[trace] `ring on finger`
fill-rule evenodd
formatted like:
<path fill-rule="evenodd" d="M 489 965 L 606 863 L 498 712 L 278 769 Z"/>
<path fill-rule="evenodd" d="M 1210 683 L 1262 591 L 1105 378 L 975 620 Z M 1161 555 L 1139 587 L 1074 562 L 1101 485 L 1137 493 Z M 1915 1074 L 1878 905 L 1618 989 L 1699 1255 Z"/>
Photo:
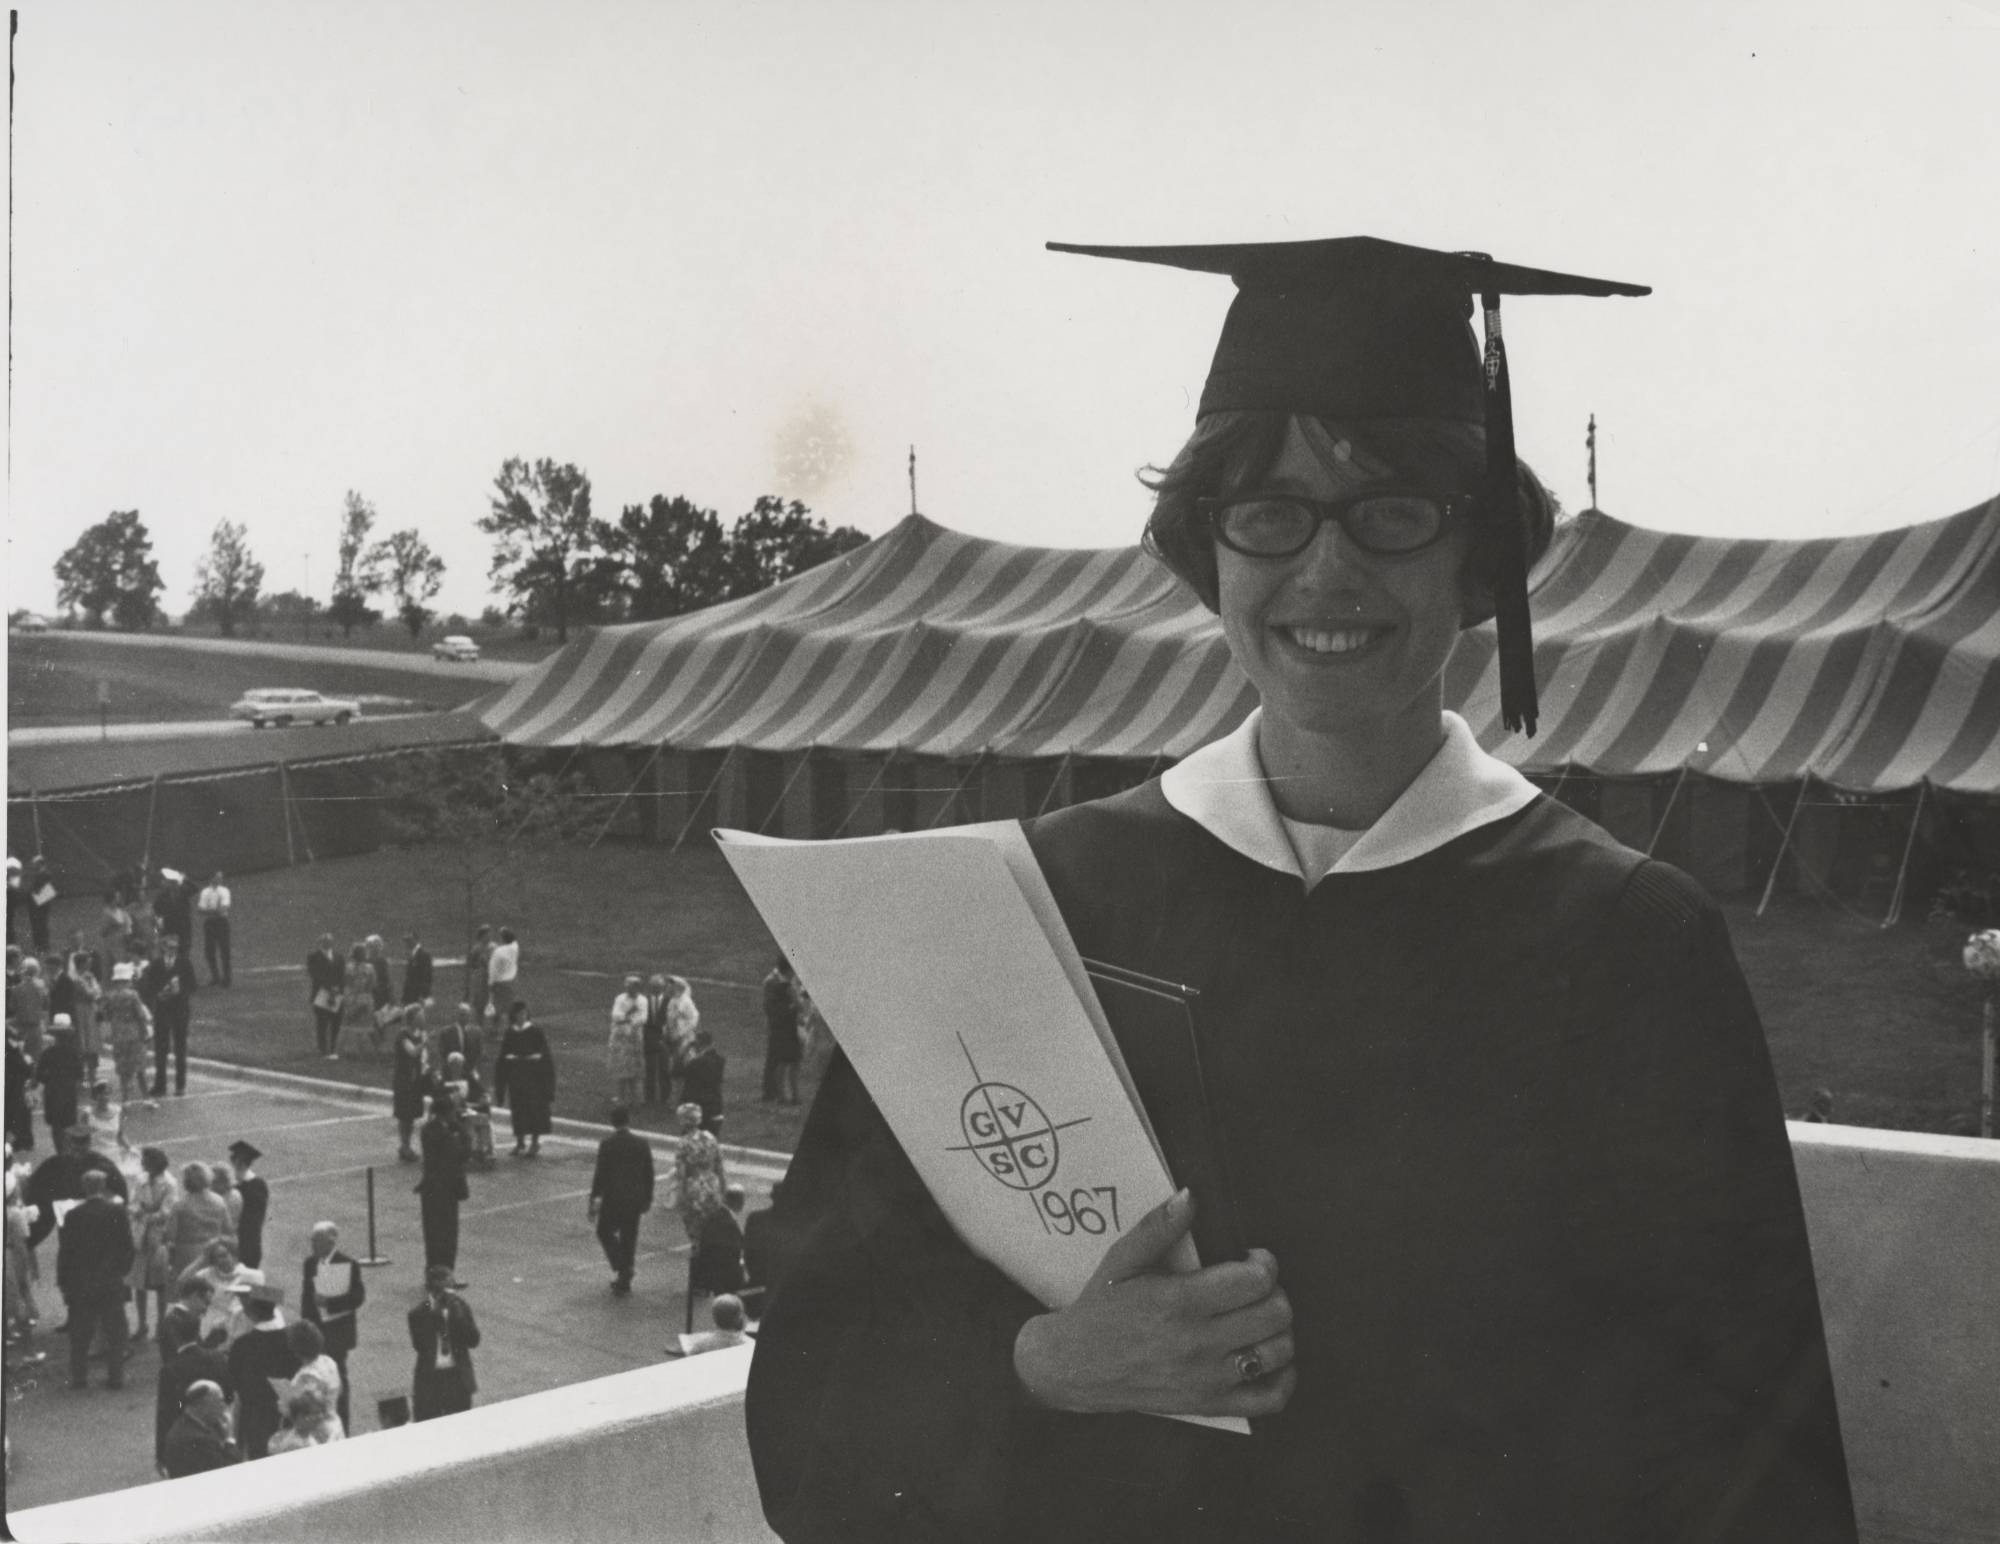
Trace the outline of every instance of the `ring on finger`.
<path fill-rule="evenodd" d="M 1233 1361 L 1240 1381 L 1247 1384 L 1255 1381 L 1263 1375 L 1266 1368 L 1261 1353 L 1255 1346 L 1235 1353 Z"/>

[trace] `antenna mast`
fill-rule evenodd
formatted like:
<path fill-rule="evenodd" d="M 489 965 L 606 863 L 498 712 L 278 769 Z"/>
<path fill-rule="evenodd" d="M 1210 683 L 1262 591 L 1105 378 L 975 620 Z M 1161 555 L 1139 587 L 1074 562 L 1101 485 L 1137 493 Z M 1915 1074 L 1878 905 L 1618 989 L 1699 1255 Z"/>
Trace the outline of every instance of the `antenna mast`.
<path fill-rule="evenodd" d="M 915 516 L 918 512 L 916 480 L 916 457 L 913 443 L 909 451 L 908 471 L 911 497 L 910 513 Z"/>
<path fill-rule="evenodd" d="M 1596 431 L 1594 412 L 1589 418 L 1586 442 L 1588 454 L 1588 481 L 1590 492 L 1590 504 L 1593 509 L 1598 508 L 1597 479 Z"/>

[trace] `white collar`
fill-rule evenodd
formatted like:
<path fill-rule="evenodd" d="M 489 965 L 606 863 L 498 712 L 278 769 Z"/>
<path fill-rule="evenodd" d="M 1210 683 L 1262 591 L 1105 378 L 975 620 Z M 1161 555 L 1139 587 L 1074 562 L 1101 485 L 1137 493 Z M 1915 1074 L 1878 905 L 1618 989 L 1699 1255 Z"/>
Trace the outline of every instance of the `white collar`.
<path fill-rule="evenodd" d="M 1538 797 L 1536 788 L 1515 769 L 1484 752 L 1461 716 L 1445 710 L 1443 744 L 1415 779 L 1327 872 L 1354 873 L 1405 864 L 1477 828 L 1517 812 Z M 1256 745 L 1260 707 L 1229 735 L 1190 754 L 1162 775 L 1162 792 L 1171 806 L 1234 850 L 1265 867 L 1297 876 L 1310 888 L 1321 876 L 1305 872 L 1272 798 Z"/>

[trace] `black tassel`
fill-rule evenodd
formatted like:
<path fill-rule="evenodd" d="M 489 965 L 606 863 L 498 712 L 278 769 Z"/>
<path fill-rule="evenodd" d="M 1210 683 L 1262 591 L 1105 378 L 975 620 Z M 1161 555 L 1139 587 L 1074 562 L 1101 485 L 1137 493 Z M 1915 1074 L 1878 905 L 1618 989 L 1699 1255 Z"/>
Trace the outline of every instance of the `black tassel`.
<path fill-rule="evenodd" d="M 1531 737 L 1537 732 L 1538 712 L 1531 623 L 1527 594 L 1526 534 L 1520 508 L 1518 475 L 1511 409 L 1511 390 L 1496 292 L 1481 295 L 1485 332 L 1484 375 L 1487 448 L 1487 495 L 1483 503 L 1486 543 L 1493 585 L 1503 726 Z"/>

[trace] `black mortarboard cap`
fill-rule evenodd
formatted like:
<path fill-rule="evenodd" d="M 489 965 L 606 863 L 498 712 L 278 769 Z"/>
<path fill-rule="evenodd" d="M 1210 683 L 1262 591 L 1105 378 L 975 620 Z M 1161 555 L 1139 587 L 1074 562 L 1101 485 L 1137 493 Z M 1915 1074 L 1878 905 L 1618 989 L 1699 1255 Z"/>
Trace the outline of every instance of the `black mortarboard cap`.
<path fill-rule="evenodd" d="M 1481 509 L 1494 584 L 1503 720 L 1508 728 L 1535 731 L 1537 712 L 1508 372 L 1499 319 L 1500 295 L 1642 296 L 1649 287 L 1499 263 L 1480 253 L 1448 253 L 1365 237 L 1270 243 L 1179 246 L 1092 246 L 1049 242 L 1050 250 L 1227 274 L 1238 284 L 1197 411 L 1274 410 L 1336 419 L 1435 418 L 1481 426 L 1487 438 L 1488 478 Z M 1483 350 L 1469 327 L 1475 295 L 1485 315 Z"/>

